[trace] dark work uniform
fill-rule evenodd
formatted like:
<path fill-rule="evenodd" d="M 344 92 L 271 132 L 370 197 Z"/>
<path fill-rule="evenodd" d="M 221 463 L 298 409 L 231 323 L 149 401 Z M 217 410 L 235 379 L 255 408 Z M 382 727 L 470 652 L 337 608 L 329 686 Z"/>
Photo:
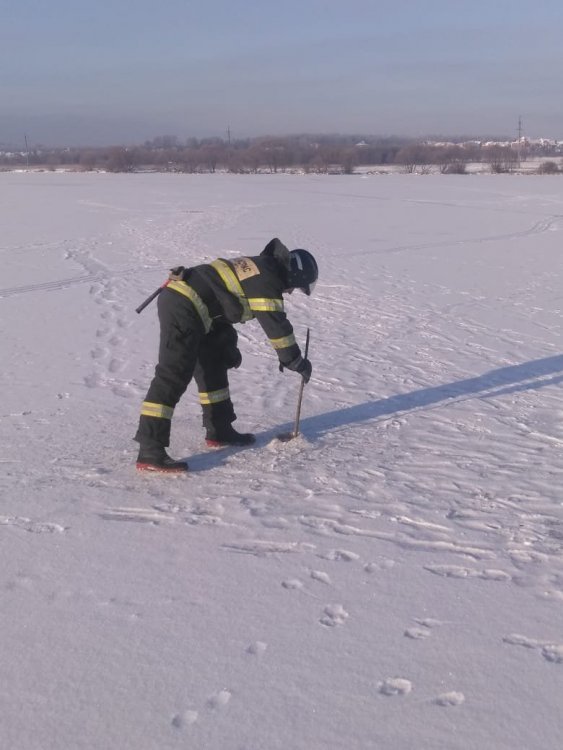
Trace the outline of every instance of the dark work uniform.
<path fill-rule="evenodd" d="M 295 371 L 303 362 L 291 325 L 285 314 L 282 294 L 287 288 L 286 269 L 282 260 L 267 251 L 270 244 L 261 255 L 227 260 L 222 259 L 184 270 L 182 280 L 172 280 L 158 296 L 158 310 L 161 330 L 158 365 L 141 410 L 139 425 L 135 438 L 144 449 L 160 448 L 169 446 L 171 421 L 174 409 L 193 377 L 196 381 L 203 412 L 203 423 L 209 437 L 236 419 L 229 392 L 228 368 L 240 365 L 240 355 L 236 346 L 237 335 L 232 325 L 256 318 L 264 330 L 284 367 Z"/>

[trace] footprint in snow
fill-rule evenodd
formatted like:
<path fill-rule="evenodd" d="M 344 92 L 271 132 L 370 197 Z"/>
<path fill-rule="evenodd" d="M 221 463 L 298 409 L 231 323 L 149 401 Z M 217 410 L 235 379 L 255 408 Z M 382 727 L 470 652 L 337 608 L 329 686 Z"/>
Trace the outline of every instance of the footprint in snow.
<path fill-rule="evenodd" d="M 442 622 L 433 618 L 422 618 L 424 619 L 414 618 L 417 625 L 406 629 L 404 632 L 404 636 L 414 640 L 421 640 L 430 637 L 432 628 L 441 625 Z"/>
<path fill-rule="evenodd" d="M 323 625 L 329 627 L 335 627 L 343 624 L 349 616 L 349 613 L 339 603 L 334 605 L 328 605 L 324 608 L 324 612 L 319 621 Z"/>
<path fill-rule="evenodd" d="M 183 712 L 175 715 L 172 719 L 172 725 L 177 729 L 182 729 L 185 727 L 195 723 L 198 718 L 198 712 L 194 710 L 187 710 Z"/>
<path fill-rule="evenodd" d="M 382 571 L 389 570 L 397 564 L 393 559 L 385 558 L 377 562 L 371 562 L 364 565 L 364 571 L 367 573 L 374 573 L 378 571 Z"/>
<path fill-rule="evenodd" d="M 310 576 L 313 580 L 317 581 L 326 585 L 332 585 L 332 582 L 328 574 L 322 571 L 310 570 Z"/>
<path fill-rule="evenodd" d="M 108 353 L 107 349 L 101 347 L 97 347 L 91 351 L 90 355 L 92 359 L 101 359 L 107 356 Z"/>
<path fill-rule="evenodd" d="M 441 694 L 434 699 L 433 704 L 445 707 L 454 706 L 458 706 L 465 702 L 465 697 L 463 693 L 458 691 L 452 691 L 445 693 Z"/>
<path fill-rule="evenodd" d="M 302 590 L 304 587 L 304 583 L 297 579 L 284 580 L 281 585 L 285 588 L 291 590 Z"/>
<path fill-rule="evenodd" d="M 542 647 L 542 654 L 545 659 L 550 662 L 559 664 L 563 664 L 563 645 L 549 644 Z"/>
<path fill-rule="evenodd" d="M 416 627 L 407 628 L 404 632 L 404 636 L 414 640 L 419 640 L 424 639 L 430 637 L 431 633 L 430 629 L 424 628 Z"/>
<path fill-rule="evenodd" d="M 412 684 L 409 680 L 402 678 L 388 678 L 378 684 L 378 690 L 380 694 L 387 696 L 404 696 L 408 694 L 412 691 Z"/>
<path fill-rule="evenodd" d="M 531 638 L 518 634 L 511 634 L 502 638 L 505 643 L 539 651 L 546 661 L 557 664 L 563 664 L 563 645 Z"/>
<path fill-rule="evenodd" d="M 333 549 L 322 555 L 319 555 L 324 559 L 332 561 L 340 561 L 349 562 L 358 560 L 360 557 L 359 555 L 353 552 L 347 550 L 337 549 Z"/>
<path fill-rule="evenodd" d="M 68 528 L 55 523 L 47 522 L 37 522 L 25 517 L 9 516 L 0 516 L 0 525 L 12 526 L 23 530 L 30 533 L 62 533 L 66 532 Z"/>
<path fill-rule="evenodd" d="M 255 641 L 247 647 L 246 652 L 251 655 L 260 658 L 263 656 L 267 649 L 267 643 L 260 641 Z"/>
<path fill-rule="evenodd" d="M 138 398 L 141 392 L 137 387 L 128 382 L 124 382 L 124 383 L 113 386 L 111 390 L 114 395 L 124 398 Z"/>
<path fill-rule="evenodd" d="M 193 709 L 188 709 L 174 715 L 171 721 L 172 726 L 176 729 L 181 730 L 197 722 L 199 717 L 198 711 Z M 207 709 L 214 711 L 224 708 L 230 701 L 232 694 L 229 690 L 224 689 L 208 697 L 206 704 Z"/>
<path fill-rule="evenodd" d="M 438 627 L 444 624 L 441 620 L 434 618 L 415 618 L 415 622 L 420 625 L 426 628 L 430 629 L 434 627 Z"/>
<path fill-rule="evenodd" d="M 10 591 L 14 591 L 20 588 L 31 589 L 39 579 L 34 576 L 30 576 L 24 573 L 17 573 L 15 578 L 6 582 L 4 586 L 5 590 Z"/>
<path fill-rule="evenodd" d="M 105 386 L 105 381 L 102 375 L 97 372 L 93 372 L 83 378 L 84 384 L 89 388 L 96 388 Z"/>
<path fill-rule="evenodd" d="M 108 366 L 109 373 L 116 373 L 123 369 L 125 363 L 121 360 L 117 358 L 112 358 Z"/>
<path fill-rule="evenodd" d="M 502 582 L 511 580 L 511 576 L 503 571 L 489 568 L 485 569 L 475 569 L 452 565 L 431 565 L 424 568 L 429 572 L 444 577 L 461 579 L 464 578 L 477 578 L 489 581 L 500 581 Z"/>
<path fill-rule="evenodd" d="M 232 694 L 228 689 L 224 689 L 209 697 L 206 704 L 209 709 L 214 710 L 218 710 L 224 708 L 229 702 L 232 696 Z"/>

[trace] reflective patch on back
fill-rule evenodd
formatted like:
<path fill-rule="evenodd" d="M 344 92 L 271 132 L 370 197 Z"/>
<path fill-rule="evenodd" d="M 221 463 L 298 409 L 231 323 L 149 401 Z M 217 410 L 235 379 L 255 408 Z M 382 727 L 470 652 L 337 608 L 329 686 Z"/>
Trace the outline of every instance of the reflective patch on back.
<path fill-rule="evenodd" d="M 236 274 L 237 278 L 241 281 L 260 274 L 260 272 L 256 264 L 249 257 L 242 257 L 230 261 Z"/>

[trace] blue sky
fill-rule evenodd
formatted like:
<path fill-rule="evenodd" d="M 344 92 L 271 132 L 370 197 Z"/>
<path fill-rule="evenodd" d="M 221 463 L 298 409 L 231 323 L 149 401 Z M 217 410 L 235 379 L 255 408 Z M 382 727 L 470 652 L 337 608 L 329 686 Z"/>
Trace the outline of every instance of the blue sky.
<path fill-rule="evenodd" d="M 93 0 L 87 8 L 78 0 L 0 0 L 0 143 L 19 143 L 26 132 L 31 142 L 52 145 L 99 145 L 140 142 L 161 135 L 192 136 L 225 135 L 229 127 L 233 137 L 311 132 L 422 136 L 428 134 L 515 134 L 520 114 L 527 134 L 563 139 L 563 0 L 472 0 L 380 0 L 197 0 Z"/>

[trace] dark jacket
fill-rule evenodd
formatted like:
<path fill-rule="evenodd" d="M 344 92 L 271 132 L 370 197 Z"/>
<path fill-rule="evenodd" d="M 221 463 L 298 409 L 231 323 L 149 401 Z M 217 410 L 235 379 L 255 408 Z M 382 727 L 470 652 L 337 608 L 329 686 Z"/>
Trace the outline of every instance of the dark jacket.
<path fill-rule="evenodd" d="M 295 370 L 303 360 L 293 333 L 293 328 L 284 311 L 283 293 L 287 288 L 287 271 L 289 267 L 289 252 L 279 240 L 273 239 L 259 256 L 221 259 L 184 270 L 182 281 L 172 281 L 167 287 L 190 298 L 208 331 L 212 328 L 214 322 L 236 324 L 255 318 L 259 322 L 277 353 L 280 363 L 289 369 Z"/>

